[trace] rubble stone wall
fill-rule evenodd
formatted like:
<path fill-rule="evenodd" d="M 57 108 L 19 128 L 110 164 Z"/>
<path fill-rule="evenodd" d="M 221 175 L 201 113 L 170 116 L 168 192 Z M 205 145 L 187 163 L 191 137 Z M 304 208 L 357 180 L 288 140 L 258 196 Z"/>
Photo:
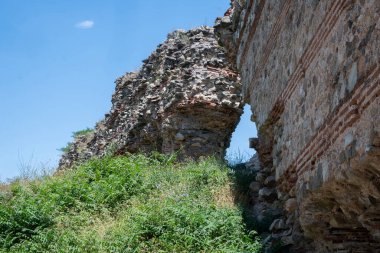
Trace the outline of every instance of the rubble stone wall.
<path fill-rule="evenodd" d="M 156 49 L 149 58 L 143 61 L 143 65 L 137 73 L 128 73 L 116 80 L 116 88 L 112 98 L 112 108 L 102 121 L 98 122 L 94 132 L 86 136 L 78 136 L 71 146 L 69 151 L 61 158 L 59 168 L 63 169 L 90 158 L 102 156 L 108 153 L 119 154 L 142 152 L 147 153 L 154 151 L 169 154 L 177 151 L 180 158 L 188 157 L 195 158 L 212 155 L 219 157 L 224 157 L 224 153 L 229 144 L 232 133 L 238 122 L 242 112 L 241 87 L 239 77 L 227 59 L 227 55 L 224 48 L 220 46 L 214 34 L 214 28 L 202 27 L 188 31 L 178 30 L 168 35 L 167 40 Z"/>
<path fill-rule="evenodd" d="M 357 0 L 235 0 L 226 16 L 217 20 L 216 31 L 226 48 L 232 48 L 229 58 L 233 59 L 241 75 L 244 101 L 252 107 L 252 119 L 257 125 L 259 132 L 259 140 L 253 139 L 251 145 L 257 149 L 263 170 L 271 170 L 275 178 L 278 198 L 284 205 L 295 200 L 298 208 L 285 214 L 282 244 L 300 244 L 300 234 L 314 241 L 313 246 L 299 245 L 299 250 L 321 252 L 376 252 L 380 247 L 380 155 L 379 151 L 380 109 L 380 0 L 361 1 Z"/>

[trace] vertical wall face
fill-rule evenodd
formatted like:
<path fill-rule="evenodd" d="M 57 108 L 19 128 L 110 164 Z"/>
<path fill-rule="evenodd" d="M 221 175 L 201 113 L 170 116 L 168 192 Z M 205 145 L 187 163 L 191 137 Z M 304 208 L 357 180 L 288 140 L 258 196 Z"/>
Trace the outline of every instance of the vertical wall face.
<path fill-rule="evenodd" d="M 234 10 L 231 15 L 220 20 L 216 27 L 226 47 L 235 48 L 236 65 L 240 71 L 243 85 L 243 95 L 252 108 L 253 119 L 258 124 L 260 149 L 270 150 L 270 162 L 265 166 L 273 166 L 280 198 L 285 201 L 291 197 L 297 200 L 298 208 L 293 215 L 300 216 L 298 220 L 306 236 L 318 242 L 320 252 L 342 249 L 363 249 L 372 250 L 380 245 L 380 162 L 379 158 L 380 106 L 380 0 L 361 1 L 347 0 L 307 0 L 249 0 L 234 2 Z"/>

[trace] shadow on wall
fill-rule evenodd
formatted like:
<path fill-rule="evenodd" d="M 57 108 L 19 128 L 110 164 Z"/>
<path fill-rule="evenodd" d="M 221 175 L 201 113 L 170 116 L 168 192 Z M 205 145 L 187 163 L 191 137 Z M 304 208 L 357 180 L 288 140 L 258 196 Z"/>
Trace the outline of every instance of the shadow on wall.
<path fill-rule="evenodd" d="M 248 104 L 244 106 L 244 111 L 236 128 L 232 136 L 230 146 L 227 150 L 226 154 L 226 158 L 230 164 L 236 164 L 248 161 L 256 152 L 254 149 L 249 149 L 249 138 L 257 137 L 257 131 L 255 123 L 250 120 L 252 113 Z"/>

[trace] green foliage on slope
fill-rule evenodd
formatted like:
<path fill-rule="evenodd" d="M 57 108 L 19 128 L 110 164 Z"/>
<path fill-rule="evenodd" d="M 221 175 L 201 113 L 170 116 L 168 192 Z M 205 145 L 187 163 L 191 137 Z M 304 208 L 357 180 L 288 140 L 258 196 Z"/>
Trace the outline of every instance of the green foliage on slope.
<path fill-rule="evenodd" d="M 198 162 L 175 163 L 173 157 L 158 155 L 147 157 L 140 155 L 132 155 L 121 157 L 100 159 L 91 161 L 72 170 L 28 182 L 24 181 L 13 182 L 7 189 L 0 190 L 0 252 L 259 252 L 260 245 L 253 233 L 246 231 L 239 210 L 234 204 L 230 186 L 229 171 L 226 166 L 211 158 Z"/>

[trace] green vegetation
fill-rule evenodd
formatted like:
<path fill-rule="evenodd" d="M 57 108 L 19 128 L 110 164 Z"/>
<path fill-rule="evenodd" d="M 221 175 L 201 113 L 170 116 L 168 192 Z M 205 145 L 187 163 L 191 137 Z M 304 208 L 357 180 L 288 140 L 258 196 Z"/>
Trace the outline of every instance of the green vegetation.
<path fill-rule="evenodd" d="M 74 132 L 73 131 L 72 137 L 75 138 L 79 136 L 86 135 L 91 133 L 95 130 L 94 129 L 88 128 L 81 130 Z"/>
<path fill-rule="evenodd" d="M 94 132 L 94 129 L 89 128 L 85 128 L 87 129 L 80 130 L 72 133 L 72 138 L 74 138 L 74 139 L 78 137 L 83 136 L 90 134 Z M 60 151 L 64 153 L 67 153 L 70 149 L 73 144 L 73 142 L 68 142 L 66 146 L 58 149 L 58 151 Z"/>
<path fill-rule="evenodd" d="M 226 166 L 211 158 L 198 162 L 176 163 L 173 156 L 156 155 L 148 157 L 137 155 L 93 160 L 74 169 L 52 176 L 47 176 L 30 181 L 20 180 L 0 189 L 0 252 L 216 252 L 259 252 L 260 244 L 254 234 L 245 229 L 240 210 L 235 206 L 231 190 L 230 172 Z"/>

